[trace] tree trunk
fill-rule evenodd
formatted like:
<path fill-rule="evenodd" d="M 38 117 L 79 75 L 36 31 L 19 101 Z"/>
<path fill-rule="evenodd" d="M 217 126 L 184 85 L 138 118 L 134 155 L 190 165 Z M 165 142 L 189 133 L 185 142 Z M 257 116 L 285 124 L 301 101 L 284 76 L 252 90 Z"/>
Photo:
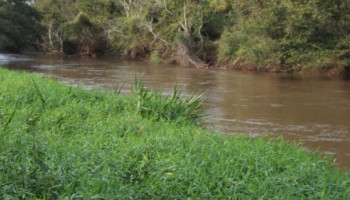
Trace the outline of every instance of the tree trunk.
<path fill-rule="evenodd" d="M 208 67 L 208 64 L 203 61 L 196 56 L 192 54 L 188 47 L 183 41 L 179 40 L 177 42 L 177 59 L 176 59 L 178 63 L 179 64 L 183 66 L 193 66 L 199 68 L 203 68 Z"/>

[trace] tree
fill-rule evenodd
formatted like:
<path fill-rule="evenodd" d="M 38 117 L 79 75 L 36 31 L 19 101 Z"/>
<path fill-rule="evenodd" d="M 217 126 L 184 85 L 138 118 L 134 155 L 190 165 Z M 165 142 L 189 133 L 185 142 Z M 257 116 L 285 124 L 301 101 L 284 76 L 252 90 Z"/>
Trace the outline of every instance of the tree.
<path fill-rule="evenodd" d="M 64 55 L 71 55 L 75 54 L 84 55 L 102 55 L 108 48 L 107 33 L 103 29 L 107 26 L 112 15 L 116 14 L 116 6 L 113 1 L 109 0 L 99 1 L 90 0 L 86 1 L 64 0 L 57 0 L 53 1 L 43 0 L 37 0 L 34 5 L 39 10 L 43 13 L 44 18 L 43 23 L 46 27 L 47 31 L 43 38 L 42 46 L 45 51 L 49 51 Z"/>
<path fill-rule="evenodd" d="M 40 24 L 41 16 L 34 8 L 29 5 L 23 0 L 0 0 L 0 51 L 13 52 L 19 52 L 25 49 L 35 48 L 40 41 L 40 36 L 42 33 L 43 28 Z"/>
<path fill-rule="evenodd" d="M 306 67 L 324 68 L 328 66 L 332 66 L 347 65 L 349 58 L 349 44 L 348 40 L 350 31 L 349 15 L 350 1 L 330 0 L 313 0 L 307 1 L 299 0 L 277 1 L 245 1 L 237 0 L 232 2 L 232 7 L 238 19 L 236 23 L 227 28 L 227 32 L 222 36 L 219 45 L 219 54 L 222 58 L 230 60 L 241 61 L 255 65 L 256 67 L 273 66 L 273 68 L 279 70 L 299 70 Z"/>

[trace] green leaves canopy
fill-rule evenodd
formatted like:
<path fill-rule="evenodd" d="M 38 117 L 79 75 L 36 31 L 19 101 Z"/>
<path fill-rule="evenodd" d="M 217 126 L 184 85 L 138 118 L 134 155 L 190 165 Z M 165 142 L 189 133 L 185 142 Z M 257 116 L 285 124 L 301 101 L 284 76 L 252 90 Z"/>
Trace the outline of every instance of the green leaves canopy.
<path fill-rule="evenodd" d="M 34 47 L 40 42 L 41 34 L 43 29 L 39 23 L 41 16 L 35 9 L 30 6 L 23 0 L 0 0 L 0 51 L 11 52 L 19 52 L 25 49 L 29 49 Z"/>

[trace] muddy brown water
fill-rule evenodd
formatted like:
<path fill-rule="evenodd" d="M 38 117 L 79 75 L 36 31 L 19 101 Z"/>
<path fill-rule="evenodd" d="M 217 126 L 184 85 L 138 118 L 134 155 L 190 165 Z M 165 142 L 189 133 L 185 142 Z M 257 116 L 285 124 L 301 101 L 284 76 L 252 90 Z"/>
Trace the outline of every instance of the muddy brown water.
<path fill-rule="evenodd" d="M 183 90 L 184 95 L 197 94 L 203 94 L 205 99 L 204 107 L 206 116 L 206 126 L 220 130 L 226 134 L 245 134 L 251 137 L 264 136 L 278 137 L 282 136 L 288 140 L 302 142 L 307 149 L 318 150 L 321 154 L 334 156 L 336 164 L 342 169 L 350 169 L 350 82 L 335 78 L 302 78 L 295 76 L 279 74 L 262 74 L 189 68 L 167 65 L 156 65 L 133 61 L 123 61 L 112 59 L 62 59 L 46 57 L 36 57 L 31 60 L 25 59 L 0 60 L 0 65 L 15 70 L 21 70 L 38 73 L 56 78 L 65 83 L 83 85 L 88 88 L 97 87 L 112 90 L 119 84 L 125 85 L 123 92 L 127 93 L 136 76 L 142 78 L 146 88 L 155 89 L 163 88 L 165 93 L 170 93 L 176 84 Z"/>

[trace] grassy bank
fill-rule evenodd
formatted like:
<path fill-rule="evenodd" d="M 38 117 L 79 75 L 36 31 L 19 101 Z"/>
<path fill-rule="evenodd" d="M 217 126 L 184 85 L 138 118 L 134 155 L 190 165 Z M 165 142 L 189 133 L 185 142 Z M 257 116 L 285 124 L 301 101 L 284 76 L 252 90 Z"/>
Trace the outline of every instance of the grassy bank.
<path fill-rule="evenodd" d="M 223 137 L 209 132 L 198 125 L 200 98 L 181 99 L 178 90 L 174 90 L 173 96 L 166 98 L 157 93 L 147 92 L 139 82 L 135 85 L 132 94 L 127 96 L 109 93 L 101 90 L 87 91 L 81 88 L 70 87 L 40 76 L 11 72 L 0 68 L 0 199 L 180 199 L 190 198 L 199 199 L 350 199 L 350 175 L 335 170 L 331 162 L 307 153 L 301 148 L 282 141 L 270 141 L 266 139 L 252 139 L 234 136 Z"/>

